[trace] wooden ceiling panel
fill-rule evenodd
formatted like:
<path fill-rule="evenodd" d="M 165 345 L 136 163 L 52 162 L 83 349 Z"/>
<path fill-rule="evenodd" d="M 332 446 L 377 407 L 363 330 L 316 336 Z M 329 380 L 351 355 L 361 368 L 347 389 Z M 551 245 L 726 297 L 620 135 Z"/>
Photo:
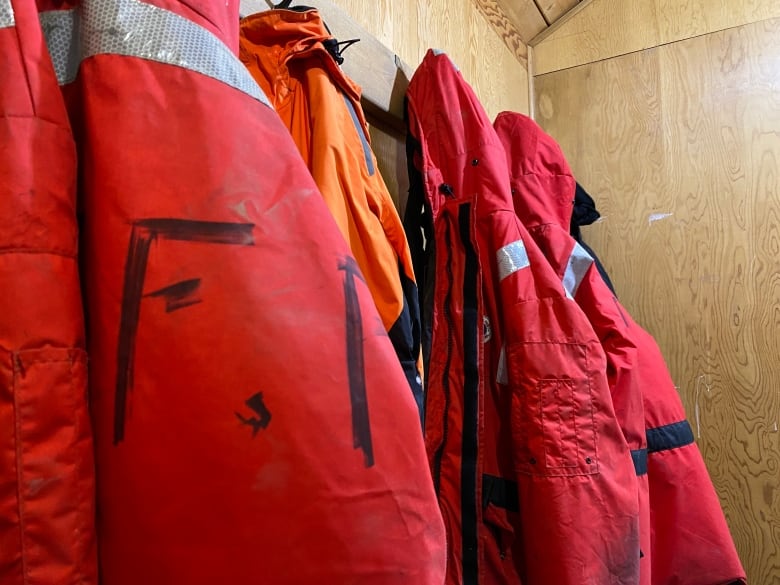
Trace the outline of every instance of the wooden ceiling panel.
<path fill-rule="evenodd" d="M 496 0 L 495 2 L 509 21 L 514 25 L 524 43 L 528 42 L 548 26 L 541 12 L 533 0 Z"/>
<path fill-rule="evenodd" d="M 536 0 L 536 3 L 548 25 L 552 24 L 578 4 L 580 0 Z"/>
<path fill-rule="evenodd" d="M 471 0 L 498 34 L 522 64 L 527 65 L 527 46 L 532 40 L 545 31 L 555 22 L 579 6 L 587 4 L 589 0 L 570 0 Z"/>

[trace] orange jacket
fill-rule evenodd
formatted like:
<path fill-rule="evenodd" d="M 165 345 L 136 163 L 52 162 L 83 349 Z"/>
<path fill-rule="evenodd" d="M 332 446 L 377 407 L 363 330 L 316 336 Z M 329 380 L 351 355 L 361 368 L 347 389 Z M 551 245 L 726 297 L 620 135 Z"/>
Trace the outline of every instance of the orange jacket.
<path fill-rule="evenodd" d="M 391 197 L 379 172 L 369 141 L 368 127 L 360 103 L 360 88 L 345 75 L 334 58 L 337 41 L 330 35 L 317 11 L 271 10 L 242 19 L 240 35 L 240 58 L 269 98 L 291 134 L 341 232 L 348 243 L 376 304 L 383 326 L 389 334 L 419 407 L 422 407 L 419 312 L 416 285 L 409 249 L 403 227 Z"/>

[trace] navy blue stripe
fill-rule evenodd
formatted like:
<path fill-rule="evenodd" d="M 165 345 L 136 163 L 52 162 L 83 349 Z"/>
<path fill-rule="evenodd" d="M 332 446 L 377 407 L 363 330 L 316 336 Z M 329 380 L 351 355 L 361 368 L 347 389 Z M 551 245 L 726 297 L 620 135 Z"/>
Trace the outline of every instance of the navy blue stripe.
<path fill-rule="evenodd" d="M 641 449 L 637 450 L 632 450 L 631 455 L 635 469 L 636 475 L 639 476 L 647 474 L 647 461 L 648 454 L 647 449 Z"/>
<path fill-rule="evenodd" d="M 679 448 L 694 443 L 694 438 L 692 430 L 687 420 L 683 420 L 678 422 L 647 430 L 646 434 L 647 436 L 648 453 L 652 453 Z"/>
<path fill-rule="evenodd" d="M 344 100 L 354 125 L 361 141 L 366 164 L 370 176 L 374 174 L 375 170 L 372 153 L 368 140 L 365 134 L 364 129 L 359 119 L 356 111 L 350 99 L 344 94 L 342 94 Z"/>
<path fill-rule="evenodd" d="M 461 481 L 461 503 L 463 584 L 478 584 L 478 530 L 477 469 L 479 397 L 478 344 L 479 335 L 478 328 L 477 287 L 478 266 L 477 257 L 470 238 L 470 204 L 460 206 L 458 218 L 461 238 L 465 253 L 465 260 L 463 294 L 463 346 L 464 366 L 463 407 Z"/>

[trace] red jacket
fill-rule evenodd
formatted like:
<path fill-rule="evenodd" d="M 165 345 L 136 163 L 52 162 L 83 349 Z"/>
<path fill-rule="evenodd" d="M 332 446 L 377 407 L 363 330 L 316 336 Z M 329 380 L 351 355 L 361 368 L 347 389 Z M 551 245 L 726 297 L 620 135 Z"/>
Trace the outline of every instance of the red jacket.
<path fill-rule="evenodd" d="M 449 540 L 447 580 L 448 585 L 524 584 L 528 585 L 637 584 L 640 553 L 636 478 L 628 447 L 616 421 L 607 382 L 604 351 L 578 304 L 567 298 L 561 282 L 513 211 L 506 158 L 497 136 L 475 96 L 447 56 L 429 51 L 407 89 L 411 156 L 419 173 L 413 173 L 406 223 L 419 265 L 431 263 L 424 275 L 423 289 L 432 289 L 433 303 L 424 316 L 431 321 L 432 333 L 427 392 L 425 435 L 429 458 Z M 425 251 L 419 247 L 421 222 L 429 235 Z"/>
<path fill-rule="evenodd" d="M 693 585 L 718 585 L 746 579 L 715 492 L 685 416 L 682 405 L 657 345 L 651 336 L 634 322 L 606 285 L 589 255 L 569 234 L 575 189 L 574 178 L 558 144 L 527 116 L 506 112 L 498 116 L 494 126 L 504 147 L 510 171 L 515 210 L 571 295 L 587 316 L 602 343 L 607 357 L 609 381 L 616 412 L 633 453 L 640 484 L 642 550 L 641 583 Z"/>
<path fill-rule="evenodd" d="M 87 401 L 87 365 L 78 260 L 78 232 L 76 216 L 76 150 L 67 114 L 43 36 L 34 0 L 0 0 L 0 584 L 5 585 L 49 584 L 68 585 L 97 585 L 97 557 L 95 529 L 93 446 Z"/>
<path fill-rule="evenodd" d="M 49 44 L 62 80 L 70 83 L 71 114 L 78 139 L 83 210 L 82 261 L 89 320 L 90 384 L 97 456 L 101 585 L 213 585 L 217 583 L 440 585 L 443 579 L 445 542 L 413 398 L 361 274 L 288 133 L 245 67 L 224 43 L 238 24 L 237 2 L 213 3 L 196 13 L 189 2 L 165 1 L 167 9 L 137 0 L 83 0 L 75 12 L 55 14 Z M 75 21 L 80 35 L 65 34 Z"/>

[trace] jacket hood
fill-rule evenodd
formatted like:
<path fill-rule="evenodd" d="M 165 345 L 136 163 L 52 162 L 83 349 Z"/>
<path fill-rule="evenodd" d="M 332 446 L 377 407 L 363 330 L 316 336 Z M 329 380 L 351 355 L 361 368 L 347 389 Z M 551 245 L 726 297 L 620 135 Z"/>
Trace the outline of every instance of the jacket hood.
<path fill-rule="evenodd" d="M 338 44 L 337 40 L 332 36 L 318 11 L 314 8 L 302 11 L 281 9 L 263 11 L 243 18 L 240 23 L 240 59 L 255 77 L 269 71 L 276 72 L 273 79 L 267 79 L 268 86 L 275 88 L 272 94 L 281 102 L 287 94 L 285 90 L 286 79 L 289 74 L 290 61 L 300 57 L 309 57 L 314 53 L 322 53 L 322 62 L 334 83 L 355 102 L 360 101 L 361 91 L 359 86 L 349 79 L 334 59 L 328 48 Z"/>
<path fill-rule="evenodd" d="M 274 46 L 278 48 L 276 56 L 279 61 L 284 61 L 292 55 L 309 49 L 318 42 L 322 42 L 331 37 L 318 11 L 314 9 L 302 12 L 281 9 L 260 12 L 246 17 L 241 20 L 241 34 L 249 43 L 262 47 Z"/>
<path fill-rule="evenodd" d="M 430 49 L 412 77 L 407 90 L 407 110 L 410 135 L 425 146 L 424 156 L 415 155 L 414 163 L 423 176 L 433 217 L 436 218 L 444 200 L 450 198 L 467 199 L 481 192 L 484 204 L 511 210 L 505 160 L 502 147 L 489 119 L 472 88 L 466 83 L 457 67 L 447 54 L 441 51 Z M 479 160 L 471 155 L 472 151 L 480 152 Z"/>
<path fill-rule="evenodd" d="M 529 228 L 539 225 L 556 224 L 569 231 L 575 195 L 575 181 L 568 164 L 559 145 L 530 118 L 522 114 L 510 112 L 502 112 L 496 119 L 494 126 L 505 150 L 510 174 L 515 210 L 522 222 Z"/>

